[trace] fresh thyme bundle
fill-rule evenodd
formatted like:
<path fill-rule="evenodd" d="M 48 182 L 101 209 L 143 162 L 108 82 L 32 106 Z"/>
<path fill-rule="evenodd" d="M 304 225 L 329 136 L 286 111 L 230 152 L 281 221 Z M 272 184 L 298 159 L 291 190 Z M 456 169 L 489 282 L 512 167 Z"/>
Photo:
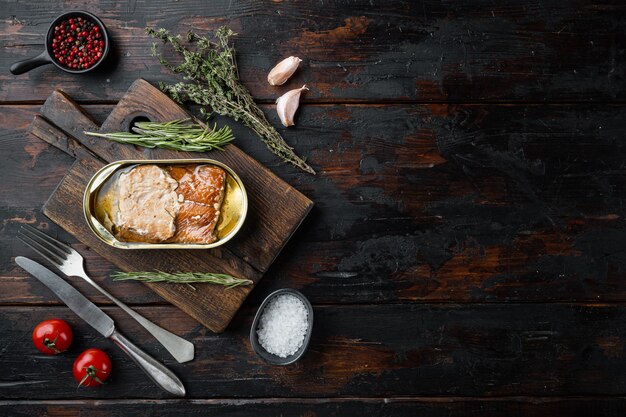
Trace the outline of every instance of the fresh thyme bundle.
<path fill-rule="evenodd" d="M 157 52 L 156 44 L 153 45 L 153 55 L 157 56 L 162 65 L 176 73 L 182 74 L 185 81 L 170 85 L 161 84 L 162 89 L 178 102 L 190 101 L 205 106 L 209 106 L 213 112 L 231 117 L 241 122 L 258 134 L 271 151 L 283 159 L 307 172 L 315 174 L 314 170 L 299 157 L 267 120 L 263 112 L 256 104 L 247 88 L 240 82 L 235 59 L 235 50 L 228 41 L 235 34 L 229 27 L 221 27 L 215 33 L 216 43 L 191 31 L 187 33 L 187 39 L 190 43 L 194 42 L 196 46 L 194 50 L 183 44 L 181 36 L 174 36 L 164 29 L 145 28 L 148 34 L 170 45 L 182 58 L 182 62 L 177 65 L 172 64 Z"/>
<path fill-rule="evenodd" d="M 163 123 L 151 122 L 137 122 L 132 129 L 134 133 L 130 132 L 103 133 L 91 132 L 83 132 L 87 135 L 101 137 L 118 142 L 150 148 L 162 148 L 179 151 L 205 152 L 215 149 L 221 149 L 234 138 L 230 127 L 226 126 L 218 130 L 214 127 L 210 129 L 197 123 L 188 123 L 190 119 L 183 119 Z"/>
<path fill-rule="evenodd" d="M 227 274 L 207 273 L 199 273 L 187 272 L 169 273 L 161 271 L 145 272 L 118 272 L 111 274 L 113 280 L 118 281 L 133 280 L 145 282 L 165 282 L 186 284 L 201 283 L 211 283 L 225 286 L 228 288 L 233 288 L 239 286 L 243 286 L 252 284 L 252 280 L 237 278 Z"/>

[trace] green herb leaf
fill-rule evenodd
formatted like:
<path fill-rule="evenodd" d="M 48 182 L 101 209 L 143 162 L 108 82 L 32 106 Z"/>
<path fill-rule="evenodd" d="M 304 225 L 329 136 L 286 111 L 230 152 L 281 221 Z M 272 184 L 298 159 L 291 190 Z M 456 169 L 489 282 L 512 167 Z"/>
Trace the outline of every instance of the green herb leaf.
<path fill-rule="evenodd" d="M 237 278 L 227 274 L 209 273 L 180 272 L 176 273 L 169 273 L 161 271 L 145 272 L 121 272 L 117 271 L 111 275 L 114 281 L 118 281 L 133 280 L 145 282 L 165 282 L 186 284 L 199 283 L 211 283 L 225 286 L 230 289 L 239 286 L 251 285 L 254 282 L 248 279 Z"/>
<path fill-rule="evenodd" d="M 151 148 L 155 147 L 179 151 L 204 152 L 216 149 L 223 150 L 223 146 L 234 140 L 231 128 L 226 125 L 220 129 L 205 127 L 197 123 L 189 123 L 190 118 L 162 123 L 152 122 L 139 122 L 132 128 L 133 132 L 102 133 L 94 132 L 83 132 L 87 135 L 106 138 L 117 142 Z"/>
<path fill-rule="evenodd" d="M 301 158 L 295 153 L 278 132 L 268 121 L 245 86 L 240 82 L 235 57 L 235 51 L 230 42 L 230 38 L 236 34 L 229 28 L 225 26 L 216 31 L 214 41 L 193 32 L 186 33 L 186 39 L 190 42 L 195 42 L 195 50 L 182 44 L 180 35 L 174 36 L 164 29 L 146 28 L 146 33 L 172 47 L 183 59 L 176 66 L 161 55 L 156 54 L 162 65 L 175 73 L 182 74 L 184 81 L 171 85 L 162 85 L 162 89 L 174 100 L 181 103 L 187 101 L 210 107 L 211 111 L 240 121 L 255 132 L 272 152 L 287 162 L 292 164 L 307 172 L 315 174 L 314 170 Z"/>

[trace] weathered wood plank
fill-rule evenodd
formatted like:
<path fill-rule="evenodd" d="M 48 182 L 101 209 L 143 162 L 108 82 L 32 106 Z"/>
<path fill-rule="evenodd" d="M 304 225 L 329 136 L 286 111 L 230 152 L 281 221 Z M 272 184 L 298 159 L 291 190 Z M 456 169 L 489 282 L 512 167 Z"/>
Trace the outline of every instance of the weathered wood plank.
<path fill-rule="evenodd" d="M 254 310 L 247 309 L 239 313 L 225 334 L 216 335 L 203 328 L 175 307 L 154 307 L 137 309 L 150 319 L 192 341 L 196 347 L 196 359 L 186 364 L 175 364 L 157 343 L 117 308 L 107 308 L 125 334 L 156 357 L 163 360 L 185 383 L 189 398 L 286 397 L 330 397 L 353 396 L 371 397 L 404 396 L 534 396 L 626 395 L 626 370 L 624 341 L 626 337 L 626 308 L 622 305 L 525 304 L 449 304 L 403 304 L 359 306 L 316 306 L 314 330 L 308 352 L 296 365 L 284 367 L 269 366 L 253 354 L 248 337 Z M 64 307 L 2 307 L 0 311 L 0 344 L 3 348 L 0 398 L 5 399 L 129 398 L 165 398 L 164 394 L 116 348 Z M 98 390 L 77 389 L 71 374 L 71 364 L 79 351 L 92 346 L 105 349 L 112 357 L 114 364 L 110 383 Z M 75 344 L 67 354 L 52 358 L 40 355 L 32 346 L 30 330 L 37 322 L 51 316 L 68 320 L 76 331 Z"/>
<path fill-rule="evenodd" d="M 451 3 L 434 0 L 421 1 L 333 2 L 212 1 L 209 6 L 202 0 L 170 2 L 165 0 L 123 3 L 105 0 L 90 3 L 88 9 L 101 17 L 109 28 L 116 48 L 113 59 L 105 70 L 95 75 L 73 76 L 51 68 L 38 69 L 21 76 L 13 76 L 6 71 L 0 74 L 0 100 L 44 100 L 50 92 L 50 86 L 59 85 L 72 96 L 83 100 L 118 99 L 136 78 L 144 77 L 151 81 L 174 80 L 173 76 L 163 71 L 150 55 L 151 40 L 142 31 L 146 25 L 162 26 L 182 34 L 191 29 L 203 32 L 227 23 L 240 34 L 236 41 L 241 78 L 256 98 L 273 102 L 286 88 L 273 88 L 265 82 L 269 69 L 282 58 L 294 54 L 306 60 L 288 85 L 292 87 L 307 83 L 311 88 L 304 100 L 438 100 L 471 101 L 494 100 L 610 100 L 626 98 L 624 70 L 626 33 L 626 6 L 620 1 L 603 2 L 566 0 L 537 1 L 521 0 L 499 4 L 486 0 L 469 0 Z M 0 13 L 0 67 L 7 68 L 13 62 L 39 53 L 49 22 L 66 9 L 65 3 L 30 0 L 6 3 Z"/>
<path fill-rule="evenodd" d="M 466 417 L 471 414 L 486 417 L 504 416 L 509 417 L 540 417 L 562 415 L 573 417 L 587 417 L 591 415 L 614 416 L 621 416 L 626 405 L 626 397 L 608 398 L 563 398 L 537 397 L 471 398 L 459 397 L 439 398 L 388 398 L 304 399 L 280 399 L 224 400 L 79 400 L 33 401 L 0 401 L 0 413 L 4 411 L 13 417 L 30 417 L 40 415 L 53 415 L 57 417 L 79 417 L 89 413 L 114 417 L 133 416 L 137 417 L 158 415 L 164 417 L 220 415 L 233 417 L 262 416 L 308 416 L 327 417 L 365 415 L 405 417 Z"/>
<path fill-rule="evenodd" d="M 586 105 L 496 105 L 358 106 L 304 105 L 296 129 L 290 130 L 294 144 L 320 172 L 313 179 L 279 163 L 250 132 L 229 121 L 235 130 L 237 145 L 319 204 L 260 284 L 262 291 L 284 287 L 303 288 L 315 303 L 428 301 L 626 301 L 625 215 L 622 202 L 626 193 L 624 126 L 626 106 Z M 27 292 L 27 278 L 11 263 L 11 258 L 25 251 L 13 241 L 20 221 L 46 222 L 37 211 L 68 169 L 70 160 L 60 152 L 23 133 L 36 107 L 3 107 L 0 149 L 6 161 L 0 165 L 2 205 L 4 226 L 0 232 L 0 274 L 2 278 L 1 302 L 52 302 L 52 298 Z M 128 283 L 119 294 L 128 302 L 156 302 Z M 111 266 L 92 255 L 87 266 L 95 270 L 97 279 L 104 281 Z M 89 106 L 101 118 L 111 107 Z M 86 289 L 100 303 L 105 300 Z M 119 284 L 106 283 L 109 288 L 117 289 Z M 260 301 L 253 293 L 251 302 Z"/>

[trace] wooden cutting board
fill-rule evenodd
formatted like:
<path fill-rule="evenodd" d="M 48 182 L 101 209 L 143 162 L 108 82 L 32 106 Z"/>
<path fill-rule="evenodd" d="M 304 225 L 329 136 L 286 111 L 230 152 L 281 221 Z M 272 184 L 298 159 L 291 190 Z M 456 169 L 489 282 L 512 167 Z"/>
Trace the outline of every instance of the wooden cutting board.
<path fill-rule="evenodd" d="M 152 121 L 166 121 L 190 117 L 189 113 L 144 79 L 136 80 L 102 125 L 98 126 L 86 111 L 60 90 L 53 92 L 31 124 L 31 133 L 77 159 L 43 208 L 44 214 L 78 239 L 124 271 L 164 270 L 169 272 L 180 271 L 207 271 L 224 273 L 251 279 L 255 286 L 310 210 L 314 203 L 234 145 L 228 145 L 225 150 L 205 153 L 191 153 L 139 148 L 85 135 L 83 131 L 127 131 L 136 118 L 147 118 Z M 108 163 L 123 159 L 179 159 L 204 157 L 218 160 L 228 165 L 240 176 L 247 190 L 249 202 L 248 214 L 244 226 L 233 239 L 223 246 L 207 250 L 124 250 L 111 247 L 99 240 L 90 230 L 83 216 L 82 199 L 87 183 L 97 170 Z M 219 286 L 208 284 L 194 285 L 195 290 L 186 285 L 159 283 L 146 283 L 151 289 L 213 331 L 222 333 L 251 290 L 254 285 L 227 290 Z"/>

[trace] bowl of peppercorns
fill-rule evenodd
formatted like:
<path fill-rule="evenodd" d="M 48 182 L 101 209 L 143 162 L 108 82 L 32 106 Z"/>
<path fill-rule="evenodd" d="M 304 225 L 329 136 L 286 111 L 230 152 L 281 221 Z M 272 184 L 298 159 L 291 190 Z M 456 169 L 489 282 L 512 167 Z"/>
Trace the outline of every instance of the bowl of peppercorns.
<path fill-rule="evenodd" d="M 106 28 L 101 20 L 91 13 L 83 11 L 71 11 L 58 16 L 50 25 L 46 37 L 45 50 L 38 56 L 14 63 L 10 69 L 11 73 L 18 75 L 24 73 L 42 65 L 53 64 L 63 71 L 75 74 L 85 73 L 94 70 L 104 62 L 110 49 L 110 41 Z"/>

